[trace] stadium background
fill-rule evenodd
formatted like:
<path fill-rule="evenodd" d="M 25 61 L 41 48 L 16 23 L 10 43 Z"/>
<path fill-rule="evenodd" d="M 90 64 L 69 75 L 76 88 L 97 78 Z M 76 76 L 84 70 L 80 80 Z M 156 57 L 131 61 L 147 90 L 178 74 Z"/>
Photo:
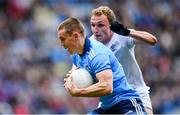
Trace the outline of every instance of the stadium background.
<path fill-rule="evenodd" d="M 180 44 L 179 46 L 180 40 L 180 1 L 178 0 L 0 0 L 0 113 L 62 113 L 66 114 L 71 113 L 85 113 L 97 106 L 97 98 L 74 98 L 68 95 L 63 86 L 63 78 L 71 66 L 71 62 L 69 58 L 69 54 L 62 48 L 57 45 L 57 34 L 56 30 L 59 23 L 70 16 L 78 18 L 83 21 L 88 36 L 91 35 L 89 22 L 91 10 L 101 5 L 109 5 L 115 12 L 118 19 L 124 24 L 130 28 L 134 28 L 138 30 L 145 30 L 155 35 L 158 39 L 158 43 L 153 47 L 142 45 L 136 46 L 136 56 L 143 73 L 145 81 L 151 88 L 151 96 L 154 113 L 165 114 L 180 113 Z"/>

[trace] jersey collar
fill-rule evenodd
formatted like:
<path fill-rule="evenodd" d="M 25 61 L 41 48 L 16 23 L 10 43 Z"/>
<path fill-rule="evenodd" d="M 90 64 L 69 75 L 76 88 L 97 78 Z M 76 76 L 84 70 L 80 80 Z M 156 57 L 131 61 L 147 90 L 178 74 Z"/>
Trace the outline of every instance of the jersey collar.
<path fill-rule="evenodd" d="M 83 54 L 79 55 L 82 56 L 87 52 L 89 51 L 91 47 L 91 43 L 89 38 L 86 37 L 85 40 L 84 49 L 83 50 Z"/>

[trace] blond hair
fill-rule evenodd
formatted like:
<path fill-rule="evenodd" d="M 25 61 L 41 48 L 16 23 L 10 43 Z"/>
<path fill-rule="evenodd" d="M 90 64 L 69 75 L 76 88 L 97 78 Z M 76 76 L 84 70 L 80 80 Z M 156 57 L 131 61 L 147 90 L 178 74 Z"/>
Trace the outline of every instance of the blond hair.
<path fill-rule="evenodd" d="M 70 35 L 75 31 L 79 32 L 79 33 L 83 35 L 81 36 L 85 36 L 84 27 L 80 20 L 79 20 L 75 18 L 69 18 L 65 20 L 59 25 L 58 30 L 58 31 L 64 29 L 65 29 L 68 34 Z"/>
<path fill-rule="evenodd" d="M 116 17 L 113 11 L 114 10 L 112 10 L 107 6 L 101 6 L 97 8 L 92 10 L 92 15 L 90 16 L 96 15 L 94 16 L 99 16 L 103 15 L 107 16 L 109 23 L 111 23 L 116 20 Z"/>

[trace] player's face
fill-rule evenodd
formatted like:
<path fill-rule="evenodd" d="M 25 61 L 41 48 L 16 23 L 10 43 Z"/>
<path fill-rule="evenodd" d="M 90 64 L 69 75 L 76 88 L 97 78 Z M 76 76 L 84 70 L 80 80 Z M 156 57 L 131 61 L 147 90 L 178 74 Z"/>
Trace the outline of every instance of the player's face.
<path fill-rule="evenodd" d="M 66 49 L 67 49 L 70 54 L 71 54 L 75 53 L 76 49 L 76 45 L 77 47 L 76 42 L 76 41 L 73 36 L 73 34 L 71 35 L 67 34 L 66 30 L 64 29 L 58 31 L 58 36 L 59 42 L 61 45 L 62 46 Z"/>
<path fill-rule="evenodd" d="M 110 27 L 109 20 L 108 22 L 107 16 L 104 15 L 98 16 L 93 15 L 91 18 L 91 29 L 95 38 L 96 39 L 101 42 L 105 43 L 109 41 L 112 36 L 112 31 L 111 33 Z"/>

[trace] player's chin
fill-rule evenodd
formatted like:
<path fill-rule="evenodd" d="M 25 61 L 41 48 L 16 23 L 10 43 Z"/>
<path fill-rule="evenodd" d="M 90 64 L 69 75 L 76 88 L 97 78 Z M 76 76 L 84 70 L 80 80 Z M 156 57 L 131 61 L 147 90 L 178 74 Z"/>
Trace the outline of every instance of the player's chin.
<path fill-rule="evenodd" d="M 103 37 L 101 36 L 95 36 L 95 39 L 101 42 L 102 40 L 103 42 Z"/>
<path fill-rule="evenodd" d="M 106 43 L 106 39 L 97 39 L 98 41 L 102 43 Z"/>
<path fill-rule="evenodd" d="M 71 55 L 75 53 L 76 52 L 68 49 L 68 51 L 70 54 Z"/>

